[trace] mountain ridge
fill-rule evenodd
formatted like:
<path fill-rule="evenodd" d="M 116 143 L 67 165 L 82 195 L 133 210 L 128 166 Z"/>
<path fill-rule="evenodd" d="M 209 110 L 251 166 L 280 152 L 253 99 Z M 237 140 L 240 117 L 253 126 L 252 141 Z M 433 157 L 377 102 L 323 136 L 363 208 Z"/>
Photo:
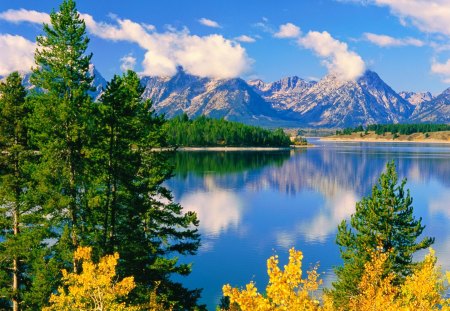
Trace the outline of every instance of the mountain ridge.
<path fill-rule="evenodd" d="M 318 81 L 309 81 L 296 76 L 287 77 L 271 82 L 265 82 L 259 79 L 247 81 L 240 78 L 222 79 L 195 76 L 185 72 L 182 68 L 178 68 L 177 73 L 171 77 L 163 77 L 141 76 L 141 83 L 144 88 L 143 99 L 152 99 L 156 113 L 171 117 L 184 113 L 191 117 L 203 115 L 215 118 L 223 118 L 244 123 L 269 127 L 343 128 L 378 123 L 420 123 L 424 122 L 435 123 L 450 123 L 450 87 L 435 97 L 429 92 L 396 92 L 374 72 L 369 70 L 354 81 L 345 81 L 330 73 Z M 108 81 L 91 65 L 90 72 L 94 76 L 93 91 L 89 94 L 98 101 Z M 28 88 L 32 87 L 29 82 L 29 74 L 24 76 L 24 83 Z"/>

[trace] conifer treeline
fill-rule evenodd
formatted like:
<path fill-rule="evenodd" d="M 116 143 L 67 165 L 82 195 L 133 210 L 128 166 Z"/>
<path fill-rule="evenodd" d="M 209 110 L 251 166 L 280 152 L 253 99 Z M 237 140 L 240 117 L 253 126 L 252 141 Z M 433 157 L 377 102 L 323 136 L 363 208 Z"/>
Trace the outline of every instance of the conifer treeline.
<path fill-rule="evenodd" d="M 450 125 L 445 124 L 418 123 L 420 124 L 372 124 L 365 127 L 359 126 L 352 128 L 348 128 L 341 130 L 336 131 L 336 135 L 349 135 L 352 133 L 367 131 L 372 131 L 379 135 L 386 133 L 399 134 L 404 135 L 408 135 L 416 133 L 426 133 L 442 131 L 450 131 Z"/>
<path fill-rule="evenodd" d="M 43 34 L 37 38 L 36 63 L 31 79 L 35 89 L 27 94 L 18 73 L 12 73 L 0 86 L 0 167 L 1 171 L 0 204 L 0 309 L 27 310 L 40 310 L 49 303 L 50 296 L 62 283 L 62 269 L 78 275 L 81 271 L 81 263 L 73 253 L 81 246 L 89 246 L 95 259 L 120 252 L 117 279 L 133 276 L 136 286 L 124 302 L 128 305 L 142 304 L 148 300 L 157 283 L 158 295 L 176 310 L 195 309 L 200 291 L 187 289 L 170 279 L 172 274 L 190 274 L 190 265 L 178 263 L 177 254 L 194 254 L 199 246 L 198 222 L 195 212 L 184 213 L 180 205 L 173 202 L 171 193 L 161 183 L 171 176 L 172 168 L 168 161 L 168 154 L 151 150 L 167 144 L 162 127 L 165 121 L 152 112 L 151 102 L 142 100 L 143 89 L 136 73 L 131 71 L 111 79 L 98 102 L 94 102 L 88 93 L 92 88 L 93 77 L 88 73 L 92 54 L 87 53 L 89 41 L 84 21 L 80 17 L 73 0 L 64 0 L 59 11 L 51 13 L 51 24 L 44 25 Z"/>
<path fill-rule="evenodd" d="M 168 141 L 171 145 L 182 146 L 209 146 L 207 147 L 220 146 L 253 147 L 288 147 L 291 143 L 289 138 L 282 129 L 277 129 L 273 131 L 254 126 L 247 125 L 222 119 L 214 119 L 203 116 L 190 120 L 186 114 L 177 116 L 170 120 L 164 125 L 167 132 Z"/>

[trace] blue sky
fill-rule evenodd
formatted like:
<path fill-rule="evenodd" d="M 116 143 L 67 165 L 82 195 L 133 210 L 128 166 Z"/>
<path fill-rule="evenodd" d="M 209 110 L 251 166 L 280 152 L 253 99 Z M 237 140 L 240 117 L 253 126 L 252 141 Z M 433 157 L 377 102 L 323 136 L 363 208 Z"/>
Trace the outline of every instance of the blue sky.
<path fill-rule="evenodd" d="M 436 95 L 450 86 L 450 0 L 285 0 L 281 1 L 263 0 L 227 0 L 203 1 L 168 0 L 158 1 L 131 0 L 125 1 L 79 0 L 76 5 L 85 18 L 91 43 L 88 49 L 94 53 L 93 62 L 99 71 L 108 79 L 125 68 L 132 68 L 146 75 L 171 75 L 180 64 L 191 74 L 221 78 L 240 76 L 246 79 L 259 78 L 269 82 L 288 76 L 296 75 L 308 79 L 319 79 L 329 72 L 334 72 L 346 79 L 355 79 L 366 69 L 374 70 L 397 91 L 430 91 Z M 59 1 L 14 0 L 0 2 L 0 76 L 14 70 L 25 70 L 31 66 L 35 39 L 41 32 L 41 25 L 53 8 L 58 9 Z"/>

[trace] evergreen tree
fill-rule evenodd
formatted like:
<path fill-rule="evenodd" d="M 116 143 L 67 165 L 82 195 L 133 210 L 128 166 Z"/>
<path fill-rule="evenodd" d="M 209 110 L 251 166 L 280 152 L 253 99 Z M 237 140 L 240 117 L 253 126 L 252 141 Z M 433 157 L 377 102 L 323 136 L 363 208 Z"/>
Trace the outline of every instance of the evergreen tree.
<path fill-rule="evenodd" d="M 164 121 L 163 117 L 154 115 L 150 101 L 142 101 L 142 95 L 144 90 L 136 73 L 129 71 L 122 76 L 116 76 L 109 82 L 98 106 L 97 123 L 100 127 L 96 136 L 99 143 L 97 151 L 100 171 L 102 171 L 94 197 L 97 198 L 101 227 L 95 240 L 99 243 L 102 254 L 117 252 L 122 256 L 119 271 L 122 276 L 134 275 L 137 286 L 133 296 L 136 301 L 142 303 L 148 300 L 149 289 L 159 283 L 158 293 L 175 304 L 175 310 L 193 309 L 200 292 L 186 290 L 179 284 L 173 283 L 170 279 L 171 274 L 175 273 L 187 275 L 191 269 L 189 265 L 180 265 L 173 254 L 194 254 L 199 246 L 199 235 L 196 228 L 198 222 L 195 214 L 191 212 L 183 213 L 181 206 L 172 202 L 171 193 L 161 184 L 171 176 L 172 168 L 169 164 L 167 153 L 154 151 L 154 149 L 165 146 L 165 136 L 162 127 Z"/>
<path fill-rule="evenodd" d="M 87 200 L 85 194 L 88 187 L 88 181 L 86 169 L 88 150 L 88 132 L 92 105 L 88 92 L 91 88 L 92 77 L 89 73 L 89 67 L 91 56 L 86 54 L 89 40 L 86 35 L 86 29 L 84 21 L 80 18 L 73 0 L 63 0 L 59 12 L 52 12 L 50 25 L 44 24 L 44 35 L 37 38 L 38 47 L 35 52 L 35 61 L 37 65 L 33 72 L 31 80 L 40 92 L 36 92 L 33 97 L 34 103 L 34 140 L 38 146 L 42 155 L 42 164 L 39 169 L 41 184 L 40 190 L 43 195 L 43 205 L 54 209 L 53 216 L 60 221 L 58 225 L 62 232 L 63 223 L 70 228 L 70 244 L 65 246 L 71 250 L 67 252 L 69 258 L 65 258 L 66 266 L 71 264 L 75 272 L 78 266 L 72 259 L 72 254 L 79 244 L 86 226 L 85 219 Z"/>
<path fill-rule="evenodd" d="M 406 178 L 399 185 L 395 165 L 392 161 L 387 164 L 386 172 L 382 173 L 377 184 L 373 187 L 371 195 L 364 198 L 356 204 L 356 211 L 351 217 L 350 228 L 345 220 L 339 225 L 336 241 L 339 246 L 344 265 L 336 268 L 337 281 L 333 283 L 332 295 L 337 306 L 347 308 L 350 297 L 358 294 L 358 285 L 361 279 L 365 263 L 369 261 L 371 252 L 378 251 L 389 253 L 386 263 L 386 270 L 384 274 L 393 273 L 395 277 L 395 284 L 401 284 L 406 276 L 410 275 L 414 265 L 412 260 L 414 252 L 428 247 L 434 242 L 433 238 L 426 237 L 419 241 L 418 240 L 424 229 L 420 217 L 417 221 L 413 215 L 412 199 L 408 190 L 405 191 Z"/>
<path fill-rule="evenodd" d="M 14 311 L 22 310 L 23 300 L 23 292 L 28 289 L 32 272 L 30 267 L 32 254 L 40 247 L 40 238 L 45 230 L 43 225 L 42 209 L 32 203 L 32 194 L 34 187 L 31 177 L 33 170 L 33 163 L 36 159 L 36 153 L 30 144 L 28 126 L 30 111 L 25 97 L 26 91 L 22 84 L 22 77 L 15 71 L 7 77 L 5 82 L 0 83 L 0 170 L 1 174 L 0 185 L 0 225 L 1 229 L 0 262 L 1 269 L 0 276 L 0 297 L 7 300 L 0 303 L 2 309 L 11 303 Z"/>

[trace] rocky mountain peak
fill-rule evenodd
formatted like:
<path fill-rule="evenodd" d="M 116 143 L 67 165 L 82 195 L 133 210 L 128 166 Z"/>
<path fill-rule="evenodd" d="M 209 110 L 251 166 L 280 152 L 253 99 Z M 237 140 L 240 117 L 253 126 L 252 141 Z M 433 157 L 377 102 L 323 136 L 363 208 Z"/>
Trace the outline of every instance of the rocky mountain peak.
<path fill-rule="evenodd" d="M 317 82 L 308 81 L 295 76 L 283 78 L 274 82 L 265 82 L 259 79 L 246 82 L 240 78 L 226 79 L 215 79 L 195 76 L 186 72 L 180 67 L 172 77 L 161 77 L 147 76 L 141 77 L 141 82 L 145 89 L 143 98 L 152 99 L 156 113 L 164 113 L 168 118 L 185 112 L 192 117 L 202 115 L 273 127 L 278 126 L 307 127 L 345 127 L 375 123 L 410 122 L 429 122 L 446 123 L 450 122 L 450 88 L 434 98 L 429 92 L 420 93 L 408 92 L 397 93 L 373 71 L 367 71 L 355 81 L 344 81 L 332 73 Z M 97 100 L 106 85 L 106 81 L 92 65 L 89 72 L 95 78 L 93 83 L 95 90 L 90 95 Z M 30 88 L 29 74 L 24 76 L 24 84 Z"/>
<path fill-rule="evenodd" d="M 424 102 L 432 100 L 434 98 L 432 94 L 429 92 L 406 92 L 404 91 L 399 93 L 399 95 L 413 105 L 416 106 Z"/>

